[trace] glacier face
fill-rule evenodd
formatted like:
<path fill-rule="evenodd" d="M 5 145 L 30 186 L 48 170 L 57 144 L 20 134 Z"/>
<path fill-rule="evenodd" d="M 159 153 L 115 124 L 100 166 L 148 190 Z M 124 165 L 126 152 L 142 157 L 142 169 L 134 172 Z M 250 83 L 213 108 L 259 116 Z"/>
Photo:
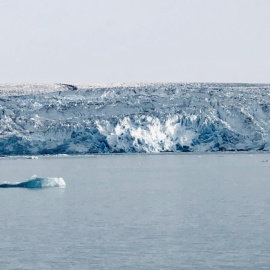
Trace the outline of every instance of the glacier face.
<path fill-rule="evenodd" d="M 186 152 L 270 150 L 270 85 L 256 84 L 226 84 L 204 83 L 179 84 L 174 83 L 154 84 L 84 85 L 55 84 L 51 85 L 24 84 L 22 85 L 0 84 L 0 155 L 9 155 L 69 154 L 150 152 Z"/>

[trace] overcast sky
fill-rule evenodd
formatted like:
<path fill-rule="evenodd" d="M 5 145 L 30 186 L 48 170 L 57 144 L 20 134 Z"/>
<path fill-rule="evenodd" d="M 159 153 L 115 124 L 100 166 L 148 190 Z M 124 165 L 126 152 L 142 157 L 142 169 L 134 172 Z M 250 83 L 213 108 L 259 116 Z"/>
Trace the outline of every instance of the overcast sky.
<path fill-rule="evenodd" d="M 241 82 L 270 83 L 270 0 L 265 0 L 0 0 L 0 83 L 32 82 L 41 83 L 71 83 L 78 84 L 93 83 L 158 82 Z"/>

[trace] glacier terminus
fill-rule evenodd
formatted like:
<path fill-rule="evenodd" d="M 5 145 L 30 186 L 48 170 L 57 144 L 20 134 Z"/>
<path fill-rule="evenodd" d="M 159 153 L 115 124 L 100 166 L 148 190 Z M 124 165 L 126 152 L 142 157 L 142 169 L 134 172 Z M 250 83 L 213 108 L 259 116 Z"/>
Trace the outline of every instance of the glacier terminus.
<path fill-rule="evenodd" d="M 270 151 L 270 85 L 264 84 L 181 83 L 153 83 L 149 84 L 78 85 L 58 84 L 0 84 L 0 155 L 29 155 L 62 154 L 121 153 L 193 152 L 240 151 Z"/>

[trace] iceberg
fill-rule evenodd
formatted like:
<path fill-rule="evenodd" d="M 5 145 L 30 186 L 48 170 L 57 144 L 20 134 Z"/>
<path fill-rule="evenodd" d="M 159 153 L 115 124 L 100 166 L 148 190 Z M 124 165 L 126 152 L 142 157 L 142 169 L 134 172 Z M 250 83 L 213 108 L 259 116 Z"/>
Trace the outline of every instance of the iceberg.
<path fill-rule="evenodd" d="M 32 176 L 29 180 L 23 182 L 13 183 L 8 182 L 0 183 L 0 188 L 23 188 L 34 189 L 47 188 L 54 187 L 65 188 L 66 184 L 63 178 L 50 177 L 44 178 L 40 178 L 36 176 Z"/>
<path fill-rule="evenodd" d="M 230 84 L 208 83 L 154 83 L 149 84 L 80 85 L 58 84 L 0 84 L 0 155 L 42 155 L 73 154 L 112 153 L 143 153 L 178 152 L 249 151 L 270 151 L 270 84 Z"/>

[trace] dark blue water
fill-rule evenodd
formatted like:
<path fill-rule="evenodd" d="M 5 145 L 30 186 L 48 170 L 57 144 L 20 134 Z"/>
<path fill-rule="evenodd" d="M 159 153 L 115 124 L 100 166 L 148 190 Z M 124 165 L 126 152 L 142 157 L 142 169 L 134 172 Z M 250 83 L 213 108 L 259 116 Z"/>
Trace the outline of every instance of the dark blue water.
<path fill-rule="evenodd" d="M 35 174 L 41 177 L 63 177 L 68 185 L 65 189 L 53 188 L 34 190 L 16 188 L 0 190 L 0 269 L 227 269 L 270 269 L 270 155 L 266 154 L 182 155 L 165 155 L 113 155 L 103 156 L 26 159 L 6 158 L 0 159 L 0 181 L 23 181 Z"/>

